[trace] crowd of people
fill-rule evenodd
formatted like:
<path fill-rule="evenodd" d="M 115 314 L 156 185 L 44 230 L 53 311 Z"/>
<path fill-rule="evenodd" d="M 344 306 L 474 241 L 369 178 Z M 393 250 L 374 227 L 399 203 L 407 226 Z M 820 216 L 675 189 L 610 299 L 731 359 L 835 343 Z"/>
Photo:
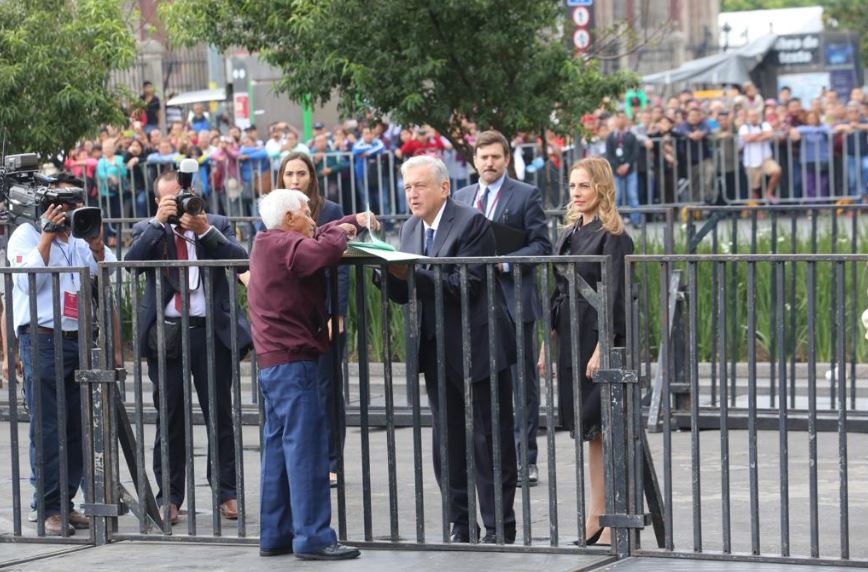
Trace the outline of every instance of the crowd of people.
<path fill-rule="evenodd" d="M 863 196 L 868 182 L 868 103 L 861 89 L 854 89 L 846 101 L 831 89 L 804 103 L 785 86 L 774 98 L 763 96 L 751 82 L 740 86 L 726 86 L 719 97 L 699 98 L 688 88 L 666 99 L 646 96 L 642 91 L 629 92 L 618 102 L 607 102 L 583 120 L 583 134 L 565 138 L 549 130 L 541 137 L 528 133 L 515 133 L 511 139 L 513 167 L 516 179 L 540 187 L 548 207 L 565 204 L 568 166 L 584 156 L 606 156 L 615 170 L 618 206 L 632 208 L 657 204 L 796 201 Z M 62 167 L 84 181 L 91 201 L 103 207 L 106 217 L 141 217 L 153 215 L 154 180 L 165 170 L 175 168 L 183 158 L 195 158 L 200 166 L 196 189 L 210 201 L 211 212 L 232 216 L 256 216 L 256 198 L 276 187 L 279 162 L 289 153 L 300 152 L 311 156 L 323 196 L 341 205 L 345 214 L 364 208 L 385 215 L 407 213 L 401 186 L 400 165 L 412 156 L 429 155 L 444 160 L 455 188 L 474 182 L 478 175 L 444 135 L 427 125 L 401 126 L 382 120 L 347 120 L 330 128 L 317 121 L 308 139 L 286 121 L 242 129 L 229 123 L 223 115 L 212 116 L 201 102 L 192 105 L 186 115 L 178 107 L 166 107 L 165 131 L 161 130 L 160 104 L 151 84 L 145 83 L 139 110 L 131 113 L 127 130 L 106 126 L 94 140 L 85 140 L 66 154 Z M 466 142 L 472 146 L 478 134 L 474 123 L 464 122 Z M 114 231 L 109 227 L 106 238 L 109 245 L 115 245 Z M 631 213 L 630 220 L 638 224 L 639 214 Z"/>
<path fill-rule="evenodd" d="M 641 92 L 627 93 L 613 114 L 607 106 L 586 117 L 585 126 L 591 134 L 587 151 L 593 155 L 605 155 L 616 170 L 619 206 L 636 206 L 689 202 L 721 203 L 737 201 L 792 202 L 845 197 L 856 199 L 865 195 L 868 182 L 868 100 L 860 88 L 853 89 L 846 100 L 833 90 L 825 90 L 815 98 L 804 102 L 785 85 L 773 98 L 762 95 L 753 83 L 725 86 L 717 97 L 699 98 L 688 88 L 666 99 L 659 97 L 648 98 Z"/>
<path fill-rule="evenodd" d="M 345 359 L 348 275 L 339 269 L 334 307 L 328 278 L 350 240 L 365 229 L 378 229 L 380 223 L 370 210 L 345 216 L 340 206 L 321 195 L 314 156 L 295 146 L 279 163 L 275 187 L 259 199 L 262 224 L 250 253 L 239 242 L 227 218 L 218 214 L 180 212 L 176 198 L 180 190 L 177 171 L 167 170 L 154 180 L 153 215 L 135 223 L 125 261 L 194 261 L 189 270 L 144 268 L 145 286 L 138 303 L 135 342 L 145 361 L 158 414 L 152 465 L 163 527 L 178 523 L 187 493 L 183 397 L 186 352 L 192 384 L 210 428 L 208 478 L 215 492 L 215 508 L 225 520 L 239 518 L 236 455 L 231 407 L 232 365 L 255 351 L 265 409 L 262 473 L 260 555 L 275 556 L 292 552 L 300 558 L 331 560 L 358 556 L 357 550 L 339 545 L 332 529 L 329 487 L 334 485 L 345 431 L 337 359 Z M 540 401 L 539 374 L 545 363 L 534 332 L 543 312 L 533 273 L 513 272 L 508 264 L 497 264 L 493 299 L 487 300 L 486 268 L 474 263 L 466 269 L 475 287 L 469 298 L 470 375 L 473 381 L 475 468 L 469 469 L 465 452 L 462 335 L 437 340 L 436 316 L 442 312 L 446 332 L 462 330 L 461 265 L 447 263 L 438 270 L 416 263 L 413 282 L 407 282 L 413 265 L 391 265 L 373 280 L 397 303 L 407 304 L 411 295 L 419 299 L 419 340 L 417 362 L 432 410 L 434 450 L 444 441 L 449 456 L 447 476 L 436 458 L 433 473 L 447 500 L 452 542 L 514 543 L 517 534 L 513 502 L 517 485 L 534 486 L 540 478 L 536 465 Z M 591 156 L 573 164 L 568 174 L 569 201 L 560 238 L 552 249 L 540 189 L 509 176 L 512 146 L 497 130 L 480 132 L 473 146 L 473 165 L 479 181 L 455 189 L 446 162 L 430 153 L 412 154 L 400 167 L 409 218 L 400 230 L 401 251 L 442 259 L 508 255 L 546 257 L 552 254 L 594 254 L 612 256 L 611 288 L 623 283 L 623 259 L 633 248 L 616 208 L 614 175 L 608 160 Z M 75 392 L 79 336 L 75 276 L 68 274 L 61 327 L 64 374 L 62 383 L 54 378 L 52 290 L 47 281 L 36 282 L 37 324 L 31 324 L 28 269 L 86 264 L 94 277 L 98 261 L 115 259 L 99 236 L 83 241 L 62 225 L 64 213 L 79 204 L 50 207 L 58 228 L 20 224 L 10 238 L 9 261 L 23 273 L 16 280 L 13 313 L 26 394 L 55 404 L 58 391 Z M 609 541 L 598 519 L 604 508 L 599 386 L 589 381 L 603 361 L 595 313 L 590 307 L 576 318 L 582 331 L 578 363 L 571 363 L 568 340 L 559 340 L 558 379 L 580 379 L 578 387 L 564 381 L 559 389 L 559 425 L 590 444 L 591 498 L 582 544 Z M 74 510 L 83 459 L 76 445 L 66 452 L 69 477 L 65 492 L 55 463 L 44 468 L 49 475 L 30 504 L 46 535 L 69 535 L 90 526 L 89 515 Z M 39 475 L 39 458 L 58 460 L 56 409 L 50 406 L 31 428 L 31 473 Z M 555 267 L 557 287 L 551 298 L 553 340 L 571 335 L 566 277 Z M 233 312 L 228 274 L 195 266 L 195 260 L 240 260 L 234 269 L 248 292 L 248 308 Z M 469 470 L 474 470 L 484 535 L 468 509 Z M 598 263 L 578 266 L 576 273 L 593 285 L 600 281 Z M 623 304 L 614 304 L 615 343 L 625 335 Z M 68 432 L 81 435 L 81 412 L 76 407 L 67 411 Z M 28 343 L 36 335 L 43 358 L 36 372 Z M 442 302 L 433 295 L 439 271 L 445 282 Z M 437 346 L 445 346 L 445 370 L 438 367 Z M 496 378 L 499 403 L 492 404 L 489 384 Z M 574 391 L 581 391 L 582 411 L 573 411 Z M 496 355 L 489 357 L 489 332 L 495 332 Z M 116 313 L 111 327 L 117 340 L 121 332 Z M 514 334 L 523 325 L 522 348 Z M 117 367 L 123 361 L 115 343 Z"/>
<path fill-rule="evenodd" d="M 142 109 L 131 117 L 128 131 L 108 127 L 69 153 L 63 166 L 111 216 L 137 216 L 126 261 L 250 259 L 250 272 L 238 263 L 239 281 L 249 289 L 249 323 L 244 311 L 230 312 L 229 280 L 220 272 L 211 287 L 219 309 L 211 321 L 199 269 L 164 273 L 169 285 L 157 287 L 157 272 L 148 269 L 135 334 L 160 408 L 153 459 L 162 519 L 174 525 L 185 498 L 182 335 L 189 338 L 192 377 L 204 416 L 214 418 L 217 474 L 210 474 L 222 518 L 238 519 L 235 456 L 230 395 L 232 363 L 255 351 L 266 408 L 261 547 L 263 557 L 290 553 L 316 559 L 351 558 L 359 552 L 339 545 L 330 524 L 329 486 L 334 484 L 344 429 L 335 359 L 345 355 L 348 273 L 338 270 L 335 308 L 326 278 L 355 234 L 380 224 L 372 213 L 408 214 L 399 236 L 401 251 L 438 258 L 508 255 L 592 254 L 609 256 L 614 328 L 611 343 L 624 344 L 623 265 L 633 246 L 617 208 L 693 200 L 715 203 L 737 199 L 767 201 L 862 195 L 868 179 L 868 104 L 859 89 L 844 103 L 830 90 L 806 107 L 784 87 L 775 99 L 762 97 L 753 84 L 728 88 L 720 98 L 700 101 L 688 89 L 664 102 L 632 94 L 585 117 L 585 138 L 565 139 L 550 131 L 541 138 L 519 132 L 512 138 L 465 123 L 473 164 L 463 162 L 445 137 L 428 126 L 396 126 L 384 121 L 348 121 L 330 130 L 318 122 L 307 142 L 285 121 L 270 125 L 263 141 L 256 127 L 221 126 L 197 103 L 185 117 L 175 109 L 161 122 L 159 99 L 145 84 Z M 444 372 L 438 365 L 435 316 L 442 311 L 445 332 L 461 331 L 464 310 L 470 312 L 470 375 L 473 379 L 475 471 L 485 542 L 515 542 L 514 494 L 518 483 L 535 485 L 540 373 L 546 367 L 535 338 L 542 309 L 532 272 L 522 279 L 505 264 L 497 265 L 496 301 L 474 294 L 463 311 L 457 265 L 442 265 L 445 306 L 439 308 L 433 293 L 437 273 L 424 263 L 414 269 L 419 305 L 419 370 L 424 376 L 433 420 L 434 451 L 445 441 L 449 457 L 449 475 L 435 461 L 434 474 L 447 498 L 452 542 L 469 542 L 481 533 L 469 507 L 464 427 L 464 364 L 460 336 L 446 336 Z M 555 268 L 551 338 L 558 340 L 558 424 L 589 443 L 591 500 L 581 544 L 609 540 L 598 518 L 604 509 L 599 385 L 590 382 L 602 359 L 595 310 L 584 304 L 580 317 L 568 314 L 568 280 Z M 104 238 L 77 239 L 61 226 L 70 205 L 53 205 L 47 215 L 59 228 L 20 225 L 9 239 L 8 258 L 15 268 L 88 265 L 94 275 L 97 263 L 111 259 L 118 236 L 108 227 Z M 41 352 L 51 350 L 54 319 L 47 280 L 37 281 L 38 324 L 30 324 L 29 281 L 17 279 L 13 312 L 28 400 L 37 381 L 50 405 L 59 396 L 49 353 L 34 372 L 29 344 L 35 336 Z M 43 528 L 50 534 L 70 534 L 89 525 L 88 518 L 60 501 L 73 499 L 81 481 L 81 457 L 67 458 L 70 481 L 64 493 L 54 468 L 42 496 Z M 180 213 L 175 200 L 180 188 L 175 168 L 182 157 L 199 160 L 198 190 L 212 201 L 209 213 Z M 70 373 L 77 367 L 78 309 L 74 276 L 65 287 L 62 338 Z M 391 265 L 374 280 L 398 304 L 409 302 L 408 265 Z M 239 243 L 226 214 L 262 215 L 252 254 Z M 565 209 L 560 238 L 552 245 L 544 212 L 547 191 Z M 42 455 L 57 458 L 56 429 L 37 434 L 31 424 L 32 473 L 37 474 L 34 442 Z M 497 383 L 500 436 L 493 440 L 490 381 Z M 600 282 L 599 264 L 577 264 L 576 272 L 591 285 Z M 520 234 L 522 243 L 503 251 L 497 229 Z M 577 364 L 566 350 L 576 323 L 581 333 Z M 489 356 L 489 318 L 502 336 L 495 356 Z M 482 265 L 466 269 L 476 285 L 487 281 Z M 214 364 L 202 358 L 210 336 L 215 344 Z M 213 369 L 217 403 L 208 398 L 209 369 Z M 493 458 L 500 458 L 501 483 L 494 482 Z M 63 387 L 72 395 L 76 383 L 67 373 Z M 522 349 L 511 334 L 524 327 Z M 502 499 L 502 514 L 496 515 L 495 495 Z M 446 426 L 440 426 L 440 407 L 445 407 Z M 513 383 L 523 378 L 523 395 Z M 179 330 L 186 317 L 189 332 Z"/>

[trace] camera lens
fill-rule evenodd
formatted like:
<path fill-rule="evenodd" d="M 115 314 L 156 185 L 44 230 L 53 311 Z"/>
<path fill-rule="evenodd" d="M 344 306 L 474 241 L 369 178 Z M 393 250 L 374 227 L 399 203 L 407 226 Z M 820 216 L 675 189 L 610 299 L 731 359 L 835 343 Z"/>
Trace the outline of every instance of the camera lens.
<path fill-rule="evenodd" d="M 70 227 L 72 236 L 83 239 L 89 239 L 98 236 L 100 232 L 102 221 L 101 212 L 98 207 L 81 207 L 67 214 L 67 223 Z"/>
<path fill-rule="evenodd" d="M 203 202 L 201 198 L 197 196 L 191 196 L 186 198 L 182 202 L 182 210 L 187 213 L 193 215 L 198 215 L 202 213 L 204 206 Z"/>

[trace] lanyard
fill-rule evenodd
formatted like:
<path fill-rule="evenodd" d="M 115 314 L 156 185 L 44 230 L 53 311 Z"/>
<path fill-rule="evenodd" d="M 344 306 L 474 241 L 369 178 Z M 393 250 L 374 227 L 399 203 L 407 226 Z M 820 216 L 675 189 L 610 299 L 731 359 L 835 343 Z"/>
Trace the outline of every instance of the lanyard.
<path fill-rule="evenodd" d="M 485 212 L 484 213 L 487 219 L 491 220 L 498 201 L 501 195 L 500 193 L 502 186 L 497 192 L 493 200 L 488 204 Z M 482 203 L 481 199 L 483 191 L 481 188 L 477 198 L 477 209 L 482 210 Z M 488 187 L 489 193 L 494 192 Z"/>
<path fill-rule="evenodd" d="M 73 263 L 73 254 L 72 247 L 70 244 L 70 252 L 68 256 L 66 252 L 57 239 L 54 239 L 53 242 L 58 248 L 62 253 L 70 268 L 74 266 Z M 70 275 L 74 288 L 75 286 L 75 274 L 71 272 Z"/>

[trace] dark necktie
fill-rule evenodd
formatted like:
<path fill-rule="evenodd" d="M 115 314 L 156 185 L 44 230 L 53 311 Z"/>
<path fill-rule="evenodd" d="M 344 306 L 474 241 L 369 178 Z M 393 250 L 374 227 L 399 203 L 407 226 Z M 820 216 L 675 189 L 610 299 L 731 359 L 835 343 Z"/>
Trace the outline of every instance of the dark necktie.
<path fill-rule="evenodd" d="M 179 234 L 175 233 L 176 259 L 179 260 L 188 260 L 187 241 Z M 182 306 L 181 292 L 179 291 L 174 294 L 174 302 L 176 310 L 180 313 Z M 181 288 L 180 283 L 178 288 Z"/>
<path fill-rule="evenodd" d="M 424 248 L 424 255 L 428 257 L 433 247 L 433 242 L 435 231 L 433 228 L 429 228 L 426 230 L 426 234 Z"/>
<path fill-rule="evenodd" d="M 481 198 L 479 202 L 479 207 L 483 214 L 487 214 L 487 205 L 489 193 L 489 188 L 485 187 L 484 191 Z"/>

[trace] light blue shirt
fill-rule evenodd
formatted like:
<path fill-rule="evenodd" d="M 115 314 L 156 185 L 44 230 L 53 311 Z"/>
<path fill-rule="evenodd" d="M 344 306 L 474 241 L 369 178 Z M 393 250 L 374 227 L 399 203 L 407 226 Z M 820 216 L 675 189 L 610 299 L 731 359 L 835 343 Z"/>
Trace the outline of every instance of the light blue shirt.
<path fill-rule="evenodd" d="M 11 268 L 88 267 L 92 278 L 97 275 L 97 264 L 86 241 L 70 236 L 66 244 L 56 238 L 49 251 L 49 261 L 46 265 L 38 249 L 41 234 L 30 222 L 19 225 L 8 239 L 7 254 Z M 19 327 L 30 324 L 29 282 L 27 273 L 18 273 L 13 275 L 13 319 L 16 335 Z M 51 274 L 44 273 L 35 275 L 38 326 L 54 328 L 54 318 Z M 61 330 L 66 331 L 75 331 L 80 326 L 75 318 L 63 317 L 63 301 L 64 291 L 78 294 L 81 287 L 80 273 L 74 272 L 60 272 L 58 295 L 61 300 Z M 105 248 L 105 262 L 115 262 L 116 258 L 111 250 Z"/>

